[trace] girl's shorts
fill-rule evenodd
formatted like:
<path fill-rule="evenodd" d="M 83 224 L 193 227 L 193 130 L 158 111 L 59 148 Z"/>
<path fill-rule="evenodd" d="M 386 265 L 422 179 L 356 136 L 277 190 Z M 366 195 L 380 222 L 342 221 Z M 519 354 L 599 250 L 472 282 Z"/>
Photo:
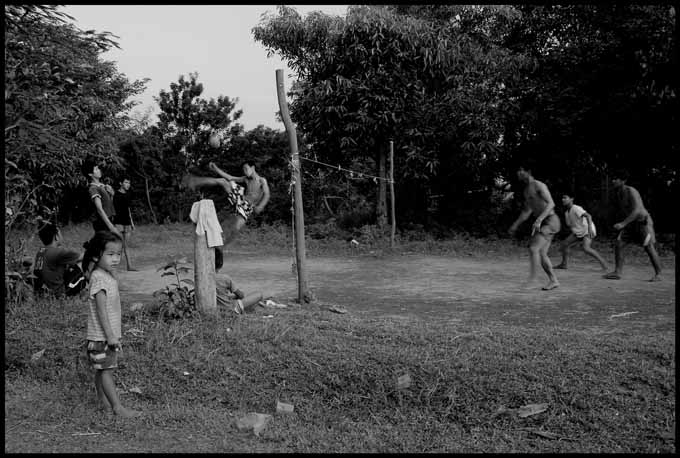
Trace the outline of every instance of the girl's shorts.
<path fill-rule="evenodd" d="M 87 346 L 87 351 L 88 359 L 95 370 L 100 370 L 117 368 L 117 352 L 109 348 L 109 347 L 106 341 L 88 341 Z"/>

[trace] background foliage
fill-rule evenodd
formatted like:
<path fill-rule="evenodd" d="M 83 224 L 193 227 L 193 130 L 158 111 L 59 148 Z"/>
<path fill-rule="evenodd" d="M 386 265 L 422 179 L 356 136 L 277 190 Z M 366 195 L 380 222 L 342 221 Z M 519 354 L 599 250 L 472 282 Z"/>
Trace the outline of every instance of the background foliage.
<path fill-rule="evenodd" d="M 313 224 L 332 224 L 348 230 L 386 221 L 388 202 L 386 182 L 371 177 L 386 177 L 389 140 L 394 140 L 397 219 L 401 229 L 421 227 L 444 234 L 453 231 L 484 235 L 505 230 L 520 203 L 507 192 L 517 189 L 513 172 L 519 163 L 529 162 L 536 177 L 548 184 L 556 200 L 567 189 L 599 220 L 602 231 L 608 231 L 608 175 L 613 168 L 626 167 L 654 217 L 659 232 L 672 232 L 672 212 L 666 211 L 677 188 L 678 143 L 673 126 L 677 124 L 678 59 L 676 10 L 670 5 L 352 5 L 344 17 L 314 12 L 303 18 L 293 8 L 281 7 L 252 30 L 253 38 L 271 54 L 280 55 L 297 74 L 289 93 L 291 114 L 298 128 L 301 155 L 337 168 L 302 160 L 306 220 Z M 289 153 L 285 132 L 261 126 L 245 132 L 236 96 L 204 100 L 198 73 L 181 75 L 156 97 L 161 112 L 158 119 L 131 119 L 129 97 L 144 90 L 145 81 L 131 81 L 100 55 L 116 43 L 111 33 L 78 30 L 56 6 L 7 6 L 5 10 L 5 180 L 6 230 L 39 215 L 74 223 L 88 219 L 92 211 L 78 167 L 87 154 L 101 158 L 105 177 L 117 182 L 124 174 L 132 178 L 136 222 L 185 221 L 194 195 L 177 187 L 187 170 L 206 175 L 209 160 L 238 176 L 243 159 L 253 159 L 273 190 L 271 204 L 254 222 L 291 221 Z M 205 191 L 221 209 L 225 200 L 219 192 Z M 206 141 L 211 134 L 219 135 L 222 145 L 212 149 Z M 337 165 L 358 173 L 338 171 Z"/>

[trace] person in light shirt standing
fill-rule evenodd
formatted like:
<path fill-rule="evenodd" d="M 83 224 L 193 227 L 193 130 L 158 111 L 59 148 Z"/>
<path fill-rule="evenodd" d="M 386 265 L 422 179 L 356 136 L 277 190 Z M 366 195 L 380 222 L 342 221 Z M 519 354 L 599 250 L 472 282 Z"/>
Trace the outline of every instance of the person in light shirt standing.
<path fill-rule="evenodd" d="M 561 244 L 562 262 L 554 268 L 559 269 L 567 269 L 569 250 L 572 245 L 581 242 L 584 252 L 598 261 L 603 271 L 607 271 L 607 263 L 597 251 L 592 248 L 592 242 L 596 235 L 596 230 L 595 225 L 590 214 L 585 211 L 581 206 L 574 204 L 574 196 L 568 193 L 563 193 L 562 198 L 562 203 L 565 208 L 565 221 L 571 232 Z"/>
<path fill-rule="evenodd" d="M 94 378 L 98 404 L 99 408 L 112 410 L 114 414 L 127 418 L 140 416 L 141 412 L 124 407 L 116 391 L 113 374 L 116 369 L 121 349 L 120 340 L 122 336 L 121 320 L 121 303 L 118 282 L 115 276 L 115 271 L 121 259 L 123 241 L 120 235 L 107 231 L 98 231 L 85 245 L 86 251 L 83 258 L 83 270 L 90 272 L 88 311 L 87 318 L 87 354 L 95 374 Z"/>

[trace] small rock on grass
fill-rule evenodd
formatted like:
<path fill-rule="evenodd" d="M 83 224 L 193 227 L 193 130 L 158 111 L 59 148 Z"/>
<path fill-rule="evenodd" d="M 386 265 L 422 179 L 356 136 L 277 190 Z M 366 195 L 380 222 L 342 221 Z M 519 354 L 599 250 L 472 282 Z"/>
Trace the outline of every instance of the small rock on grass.
<path fill-rule="evenodd" d="M 35 353 L 31 356 L 31 362 L 37 362 L 43 355 L 44 354 L 46 349 L 43 349 Z"/>
<path fill-rule="evenodd" d="M 517 409 L 517 413 L 519 417 L 524 418 L 544 412 L 548 409 L 548 404 L 544 403 L 540 404 L 529 404 L 521 407 Z"/>
<path fill-rule="evenodd" d="M 236 421 L 236 426 L 239 431 L 247 431 L 252 429 L 255 435 L 259 437 L 260 433 L 263 431 L 267 424 L 271 419 L 273 415 L 251 412 Z"/>
<path fill-rule="evenodd" d="M 277 401 L 276 410 L 277 413 L 280 414 L 293 413 L 294 411 L 294 407 L 292 404 L 284 403 Z"/>
<path fill-rule="evenodd" d="M 411 378 L 409 374 L 405 374 L 397 378 L 397 388 L 400 389 L 404 389 L 410 387 L 411 383 Z"/>

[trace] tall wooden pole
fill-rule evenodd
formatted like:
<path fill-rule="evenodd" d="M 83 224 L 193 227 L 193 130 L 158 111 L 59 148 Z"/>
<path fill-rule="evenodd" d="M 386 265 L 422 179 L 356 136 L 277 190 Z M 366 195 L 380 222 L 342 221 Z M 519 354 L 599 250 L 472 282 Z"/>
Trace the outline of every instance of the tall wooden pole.
<path fill-rule="evenodd" d="M 395 244 L 396 223 L 395 206 L 394 179 L 394 142 L 390 139 L 390 189 L 391 211 L 391 247 L 394 248 Z"/>
<path fill-rule="evenodd" d="M 296 249 L 296 258 L 298 278 L 298 297 L 300 304 L 304 304 L 308 295 L 307 278 L 305 264 L 306 255 L 304 229 L 304 220 L 302 198 L 300 164 L 298 150 L 296 129 L 290 118 L 283 79 L 283 73 L 282 69 L 276 69 L 276 75 L 278 102 L 282 119 L 284 123 L 288 136 L 291 150 L 291 159 L 293 168 L 294 192 L 294 218 Z"/>
<path fill-rule="evenodd" d="M 217 312 L 216 284 L 215 267 L 215 249 L 221 249 L 221 247 L 214 248 L 208 247 L 207 238 L 205 233 L 199 235 L 194 232 L 194 272 L 195 294 L 196 306 L 199 311 L 204 313 L 213 314 Z"/>
<path fill-rule="evenodd" d="M 217 313 L 216 290 L 215 265 L 215 249 L 221 249 L 221 247 L 209 247 L 206 232 L 199 234 L 194 230 L 194 275 L 196 307 L 201 312 L 213 314 Z M 202 212 L 215 212 L 213 201 L 209 200 L 206 202 L 201 201 L 204 205 L 199 204 L 196 222 L 200 221 L 202 217 Z"/>

